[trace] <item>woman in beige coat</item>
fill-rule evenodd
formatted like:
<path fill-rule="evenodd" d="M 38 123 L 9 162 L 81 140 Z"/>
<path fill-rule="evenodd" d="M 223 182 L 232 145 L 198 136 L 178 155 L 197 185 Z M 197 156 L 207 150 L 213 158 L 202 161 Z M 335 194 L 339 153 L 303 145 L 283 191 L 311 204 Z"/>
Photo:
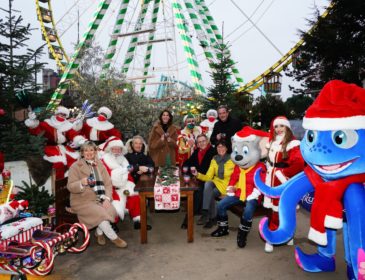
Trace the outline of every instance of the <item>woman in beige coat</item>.
<path fill-rule="evenodd" d="M 165 110 L 161 112 L 159 117 L 159 121 L 154 125 L 150 133 L 148 144 L 150 152 L 150 155 L 154 162 L 156 166 L 164 166 L 167 164 L 176 165 L 176 158 L 175 158 L 177 143 L 177 128 L 172 124 L 173 120 L 173 117 L 170 111 Z"/>
<path fill-rule="evenodd" d="M 86 225 L 90 229 L 96 227 L 97 244 L 102 245 L 106 244 L 104 233 L 118 248 L 124 248 L 128 245 L 125 241 L 118 237 L 112 228 L 110 222 L 114 222 L 117 214 L 111 203 L 112 193 L 112 187 L 111 180 L 104 166 L 101 161 L 97 159 L 97 147 L 93 142 L 89 141 L 81 146 L 81 158 L 70 167 L 67 187 L 71 194 L 70 201 L 72 212 L 76 213 L 80 222 Z"/>

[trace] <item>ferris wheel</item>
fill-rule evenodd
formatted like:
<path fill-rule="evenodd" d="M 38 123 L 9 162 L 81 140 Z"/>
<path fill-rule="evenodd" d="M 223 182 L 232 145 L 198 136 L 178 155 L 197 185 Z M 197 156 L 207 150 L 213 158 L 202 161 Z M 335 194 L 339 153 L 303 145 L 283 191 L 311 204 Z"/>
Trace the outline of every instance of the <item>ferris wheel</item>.
<path fill-rule="evenodd" d="M 55 23 L 51 0 L 36 0 L 36 8 L 43 36 L 46 41 L 50 54 L 55 60 L 59 69 L 63 71 L 63 75 L 58 87 L 47 108 L 51 109 L 58 105 L 77 71 L 80 61 L 80 55 L 83 50 L 89 47 L 93 39 L 100 33 L 108 33 L 109 43 L 105 54 L 101 75 L 103 78 L 109 69 L 119 63 L 120 70 L 127 79 L 140 87 L 140 92 L 144 93 L 149 84 L 165 84 L 178 80 L 179 74 L 178 64 L 176 56 L 176 44 L 182 44 L 185 55 L 185 60 L 188 65 L 192 86 L 197 94 L 205 94 L 197 53 L 198 48 L 202 51 L 208 64 L 218 57 L 216 46 L 222 43 L 222 35 L 207 5 L 204 0 L 121 0 L 117 1 L 101 0 L 87 29 L 79 43 L 71 59 L 67 55 L 60 38 L 59 26 Z M 233 66 L 231 70 L 233 74 L 231 78 L 237 83 L 240 92 L 250 92 L 258 88 L 266 81 L 268 85 L 274 85 L 281 71 L 291 63 L 303 41 L 299 41 L 296 45 L 273 65 L 253 80 L 245 84 L 238 70 Z M 151 66 L 152 50 L 161 48 L 165 48 L 166 67 L 159 68 Z M 100 32 L 102 21 L 109 21 L 114 19 L 114 25 L 111 30 Z M 153 82 L 155 74 L 158 70 L 172 78 Z M 265 90 L 274 92 L 279 89 L 272 87 Z M 81 9 L 83 13 L 92 6 L 89 5 Z M 323 13 L 322 17 L 326 17 L 329 8 Z M 198 42 L 194 48 L 193 39 Z M 124 54 L 122 48 L 123 43 L 125 50 Z M 77 24 L 74 20 L 72 24 Z"/>

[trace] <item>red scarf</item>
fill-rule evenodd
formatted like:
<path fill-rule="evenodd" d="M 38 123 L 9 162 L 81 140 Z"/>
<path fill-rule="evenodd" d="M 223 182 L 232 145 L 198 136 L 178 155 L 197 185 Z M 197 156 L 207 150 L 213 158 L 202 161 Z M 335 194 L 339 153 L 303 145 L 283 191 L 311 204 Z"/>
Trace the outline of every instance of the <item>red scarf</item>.
<path fill-rule="evenodd" d="M 211 145 L 209 143 L 208 145 L 204 150 L 200 150 L 199 148 L 198 155 L 198 162 L 200 166 L 201 164 L 201 163 L 206 153 L 209 149 Z"/>

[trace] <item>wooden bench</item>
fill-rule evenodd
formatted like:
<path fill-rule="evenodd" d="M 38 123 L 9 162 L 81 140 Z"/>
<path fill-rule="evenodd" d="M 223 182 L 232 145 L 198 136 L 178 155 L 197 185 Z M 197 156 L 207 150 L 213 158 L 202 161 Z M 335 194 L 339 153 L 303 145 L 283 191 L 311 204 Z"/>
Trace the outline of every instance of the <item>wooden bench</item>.
<path fill-rule="evenodd" d="M 239 217 L 242 217 L 243 212 L 244 208 L 245 205 L 239 204 L 240 205 L 235 205 L 230 207 L 229 210 L 233 213 Z M 265 208 L 261 205 L 259 205 L 256 210 L 254 214 L 254 217 L 268 216 L 269 212 L 269 209 Z M 226 196 L 221 196 L 216 199 L 219 201 L 225 197 Z"/>
<path fill-rule="evenodd" d="M 55 173 L 56 174 L 55 170 L 52 170 L 52 190 L 55 195 L 56 220 L 56 226 L 66 223 L 71 224 L 78 222 L 77 215 L 66 211 L 66 207 L 70 207 L 70 194 L 67 188 L 67 183 L 68 179 L 67 177 L 60 179 L 56 179 Z"/>

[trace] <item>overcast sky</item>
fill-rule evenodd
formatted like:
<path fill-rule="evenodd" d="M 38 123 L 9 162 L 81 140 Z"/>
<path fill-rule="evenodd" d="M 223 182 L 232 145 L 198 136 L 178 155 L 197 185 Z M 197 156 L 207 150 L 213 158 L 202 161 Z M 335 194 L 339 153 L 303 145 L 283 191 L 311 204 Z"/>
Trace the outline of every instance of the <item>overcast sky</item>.
<path fill-rule="evenodd" d="M 248 82 L 263 72 L 278 60 L 281 56 L 292 48 L 299 39 L 298 30 L 306 30 L 310 28 L 305 20 L 313 18 L 314 6 L 322 12 L 328 4 L 328 0 L 252 0 L 248 1 L 240 0 L 205 0 L 219 28 L 223 29 L 225 40 L 231 44 L 232 57 L 237 63 L 237 67 L 245 81 Z M 80 33 L 81 37 L 91 19 L 99 1 L 95 0 L 51 0 L 59 32 L 69 29 L 62 37 L 62 41 L 68 53 L 73 54 L 73 46 L 77 39 L 77 9 L 80 14 Z M 162 70 L 168 66 L 177 71 L 171 71 L 170 74 L 183 81 L 190 83 L 189 73 L 180 41 L 176 31 L 176 40 L 167 45 L 163 43 L 155 44 L 153 50 L 153 56 L 151 66 L 156 68 L 152 82 L 158 80 L 160 75 L 167 72 Z M 35 49 L 44 43 L 41 39 L 40 26 L 36 18 L 35 1 L 27 0 L 14 0 L 13 6 L 22 13 L 25 21 L 30 23 L 35 29 L 29 45 Z M 99 29 L 97 34 L 96 42 L 106 49 L 115 19 L 115 15 L 121 1 L 114 0 Z M 161 38 L 172 37 L 172 30 L 168 28 L 168 24 L 171 20 L 169 11 L 165 10 L 166 25 L 163 21 L 163 14 L 159 15 L 159 21 L 156 37 Z M 208 67 L 198 43 L 194 39 L 194 48 L 197 54 L 206 87 L 211 84 L 208 72 Z M 131 0 L 126 26 L 130 23 L 130 29 L 135 25 L 135 14 L 132 18 L 134 7 L 139 1 Z M 129 39 L 125 40 L 120 48 L 120 52 L 115 62 L 116 67 L 121 67 Z M 282 94 L 284 99 L 291 95 L 287 86 L 292 82 L 289 78 L 284 77 Z M 131 65 L 132 69 L 128 76 L 138 76 L 139 64 L 143 60 L 137 58 L 135 63 Z M 56 69 L 55 63 L 48 59 L 48 52 L 42 60 L 49 62 L 48 68 Z M 255 23 L 256 27 L 235 7 L 234 2 Z M 7 1 L 2 1 L 1 7 L 6 8 Z M 177 67 L 171 67 L 174 60 L 178 62 Z M 195 38 L 196 34 L 192 31 L 190 35 Z M 143 51 L 139 51 L 139 56 L 143 57 Z M 149 91 L 154 91 L 156 87 L 150 87 Z M 191 23 L 188 29 L 192 30 Z"/>

